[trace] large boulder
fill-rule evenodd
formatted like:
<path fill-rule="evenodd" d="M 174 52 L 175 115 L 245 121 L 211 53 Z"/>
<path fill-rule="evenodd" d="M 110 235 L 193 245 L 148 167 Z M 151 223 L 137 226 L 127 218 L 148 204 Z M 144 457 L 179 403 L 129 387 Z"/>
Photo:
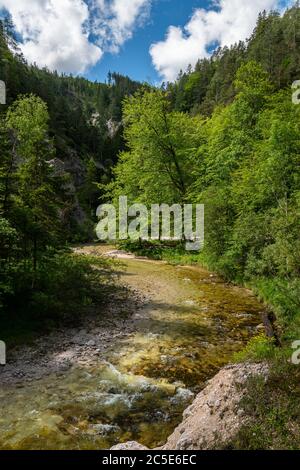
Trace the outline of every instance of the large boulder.
<path fill-rule="evenodd" d="M 240 404 L 241 400 L 247 391 L 245 384 L 251 376 L 260 375 L 267 377 L 268 373 L 268 367 L 264 364 L 256 364 L 244 363 L 246 364 L 231 365 L 224 368 L 209 382 L 207 387 L 198 395 L 190 407 L 184 412 L 183 421 L 169 438 L 166 445 L 162 448 L 165 450 L 210 450 L 220 445 L 224 445 L 234 437 L 242 425 L 246 422 L 247 418 Z"/>

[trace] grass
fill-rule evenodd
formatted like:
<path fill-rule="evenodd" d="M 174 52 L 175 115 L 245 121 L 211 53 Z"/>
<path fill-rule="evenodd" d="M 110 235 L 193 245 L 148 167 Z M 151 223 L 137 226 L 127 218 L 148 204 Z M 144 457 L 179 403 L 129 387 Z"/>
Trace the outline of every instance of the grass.
<path fill-rule="evenodd" d="M 243 450 L 297 450 L 300 446 L 300 367 L 294 365 L 287 361 L 285 353 L 282 353 L 273 358 L 270 364 L 270 374 L 266 382 L 263 377 L 253 377 L 247 381 L 247 393 L 240 406 L 244 410 L 247 417 L 247 421 L 232 440 L 232 441 L 226 444 L 226 449 Z"/>

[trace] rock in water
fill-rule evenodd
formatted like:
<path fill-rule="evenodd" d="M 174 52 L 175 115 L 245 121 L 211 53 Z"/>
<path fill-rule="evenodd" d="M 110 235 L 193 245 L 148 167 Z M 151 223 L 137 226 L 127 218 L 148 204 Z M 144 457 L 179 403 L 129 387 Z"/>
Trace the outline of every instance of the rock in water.
<path fill-rule="evenodd" d="M 123 450 L 131 451 L 135 450 L 136 451 L 140 450 L 141 451 L 145 450 L 149 450 L 148 448 L 134 441 L 131 441 L 123 444 L 119 444 L 111 448 L 111 450 L 116 451 L 125 451 Z"/>

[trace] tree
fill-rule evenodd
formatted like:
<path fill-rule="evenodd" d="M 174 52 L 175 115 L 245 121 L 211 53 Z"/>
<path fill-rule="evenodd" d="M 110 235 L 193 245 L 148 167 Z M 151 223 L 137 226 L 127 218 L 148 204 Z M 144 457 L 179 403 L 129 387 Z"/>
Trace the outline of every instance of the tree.
<path fill-rule="evenodd" d="M 55 245 L 59 238 L 60 227 L 59 220 L 59 203 L 55 189 L 55 182 L 48 161 L 52 159 L 54 150 L 53 145 L 47 134 L 49 117 L 46 105 L 40 98 L 30 95 L 18 99 L 10 108 L 7 113 L 6 124 L 9 131 L 13 133 L 17 141 L 16 150 L 18 162 L 18 172 L 19 188 L 16 196 L 15 223 L 22 235 L 23 241 L 23 247 L 25 255 L 31 252 L 34 273 L 36 271 L 39 257 L 48 245 Z"/>
<path fill-rule="evenodd" d="M 114 187 L 114 193 L 120 193 L 128 196 L 135 201 L 142 201 L 148 204 L 152 202 L 181 203 L 185 201 L 188 195 L 188 189 L 192 181 L 191 175 L 198 147 L 201 140 L 201 133 L 202 119 L 190 117 L 186 114 L 171 110 L 170 102 L 166 93 L 159 90 L 146 91 L 138 93 L 126 100 L 124 106 L 125 137 L 129 151 L 120 155 L 120 161 L 115 170 L 116 180 Z"/>
<path fill-rule="evenodd" d="M 0 151 L 1 155 L 0 166 L 0 214 L 8 218 L 10 209 L 12 197 L 16 190 L 15 183 L 16 178 L 15 171 L 16 159 L 15 161 L 16 153 L 15 154 L 16 146 L 16 140 L 11 132 L 8 131 L 4 117 L 0 115 Z"/>

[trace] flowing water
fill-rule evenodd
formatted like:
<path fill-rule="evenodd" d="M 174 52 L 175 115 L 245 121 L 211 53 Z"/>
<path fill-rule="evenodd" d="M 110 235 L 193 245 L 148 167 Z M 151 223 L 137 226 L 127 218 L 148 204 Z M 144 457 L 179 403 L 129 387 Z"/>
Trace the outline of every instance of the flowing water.
<path fill-rule="evenodd" d="M 229 285 L 202 269 L 191 267 L 175 267 L 157 262 L 128 259 L 126 272 L 122 276 L 123 282 L 149 296 L 149 302 L 134 314 L 135 332 L 122 339 L 114 338 L 107 354 L 88 366 L 74 367 L 63 376 L 53 375 L 15 389 L 0 388 L 0 449 L 102 449 L 127 440 L 136 440 L 152 448 L 162 445 L 180 422 L 183 410 L 191 403 L 194 395 L 202 389 L 206 381 L 231 359 L 233 353 L 242 349 L 260 322 L 262 307 L 248 291 Z"/>

